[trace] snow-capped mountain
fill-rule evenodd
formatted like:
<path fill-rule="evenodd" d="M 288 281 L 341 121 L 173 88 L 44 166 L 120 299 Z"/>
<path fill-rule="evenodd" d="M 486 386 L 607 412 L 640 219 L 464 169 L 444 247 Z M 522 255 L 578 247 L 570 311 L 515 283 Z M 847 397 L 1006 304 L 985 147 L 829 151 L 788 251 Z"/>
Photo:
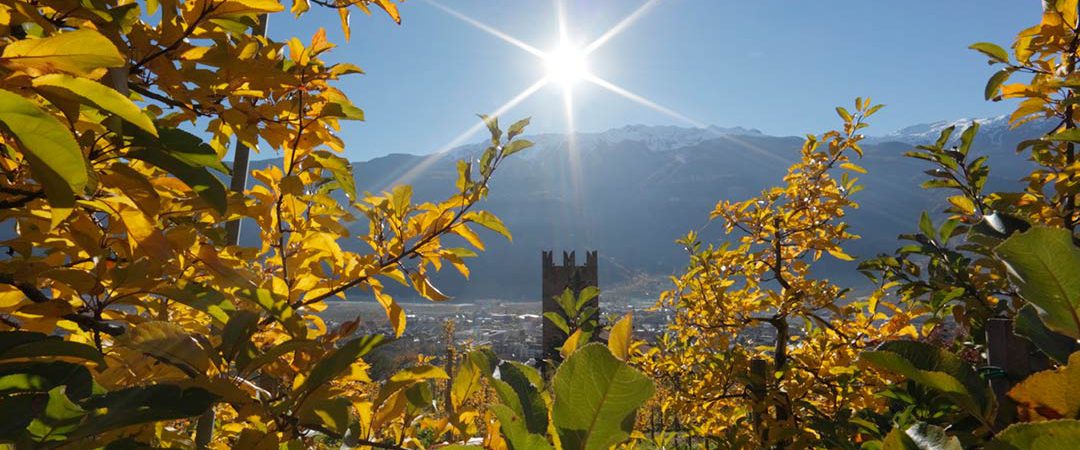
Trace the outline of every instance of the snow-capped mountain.
<path fill-rule="evenodd" d="M 723 128 L 714 125 L 704 128 L 663 125 L 654 126 L 637 124 L 629 125 L 600 132 L 577 132 L 572 135 L 559 133 L 532 134 L 523 137 L 533 142 L 537 148 L 563 148 L 569 145 L 571 138 L 576 148 L 584 149 L 628 143 L 640 144 L 653 151 L 662 151 L 692 146 L 710 140 L 728 136 L 764 136 L 759 130 L 740 127 Z M 447 151 L 445 157 L 456 158 L 476 158 L 488 144 L 484 142 L 463 145 Z M 520 157 L 528 159 L 536 157 L 537 152 L 529 152 Z"/>
<path fill-rule="evenodd" d="M 974 123 L 978 123 L 982 131 L 986 132 L 997 129 L 1009 127 L 1008 116 L 1002 115 L 997 117 L 987 118 L 965 118 L 949 121 L 940 121 L 929 123 L 912 125 L 884 135 L 872 138 L 878 141 L 892 141 L 914 143 L 932 142 L 937 139 L 942 131 L 949 127 L 954 127 L 957 131 L 962 130 Z"/>
<path fill-rule="evenodd" d="M 526 135 L 536 146 L 507 160 L 493 181 L 490 198 L 480 206 L 502 218 L 515 237 L 511 243 L 494 235 L 486 235 L 487 251 L 471 263 L 471 279 L 467 282 L 451 274 L 440 275 L 439 286 L 445 293 L 462 298 L 536 299 L 539 295 L 538 265 L 540 250 L 599 250 L 601 288 L 607 291 L 648 276 L 659 280 L 685 266 L 686 254 L 673 242 L 691 229 L 701 229 L 718 199 L 742 200 L 780 182 L 788 166 L 798 157 L 802 138 L 770 136 L 753 129 L 708 127 L 704 128 L 632 125 L 597 133 L 578 133 L 573 136 L 575 152 L 568 151 L 569 136 L 561 134 Z M 850 211 L 847 220 L 860 239 L 846 247 L 847 253 L 866 258 L 898 247 L 896 235 L 914 230 L 922 210 L 940 211 L 947 193 L 918 188 L 928 164 L 902 156 L 915 145 L 934 142 L 942 129 L 953 124 L 963 129 L 972 119 L 915 125 L 867 140 L 861 164 L 869 173 L 859 177 L 866 188 L 856 196 L 861 208 Z M 486 144 L 479 141 L 433 157 L 397 154 L 354 163 L 358 189 L 377 192 L 404 181 L 413 185 L 415 201 L 433 201 L 453 194 L 457 158 L 475 158 Z M 1015 150 L 1017 142 L 1037 136 L 1049 124 L 1036 122 L 1011 130 L 1004 118 L 976 119 L 982 126 L 971 152 L 990 156 L 990 189 L 1014 189 L 1030 165 Z M 852 264 L 826 259 L 818 265 L 830 279 L 855 284 L 862 282 Z M 711 226 L 702 233 L 703 239 L 716 240 L 721 227 Z"/>
<path fill-rule="evenodd" d="M 723 128 L 713 125 L 706 128 L 687 128 L 675 126 L 661 126 L 629 125 L 619 128 L 609 130 L 589 136 L 608 144 L 619 144 L 625 142 L 639 142 L 651 150 L 656 151 L 668 150 L 686 147 L 723 136 L 739 135 L 756 136 L 763 135 L 759 130 L 739 127 Z"/>
<path fill-rule="evenodd" d="M 947 121 L 940 121 L 909 126 L 885 135 L 869 137 L 867 142 L 900 142 L 913 145 L 930 144 L 936 141 L 943 130 L 949 127 L 956 127 L 950 142 L 954 144 L 959 138 L 961 132 L 973 123 L 978 123 L 980 127 L 977 140 L 985 145 L 1006 146 L 1017 143 L 1021 140 L 1037 137 L 1053 127 L 1054 123 L 1049 120 L 1036 120 L 1026 123 L 1014 128 L 1010 123 L 1007 114 L 989 118 L 969 118 Z"/>

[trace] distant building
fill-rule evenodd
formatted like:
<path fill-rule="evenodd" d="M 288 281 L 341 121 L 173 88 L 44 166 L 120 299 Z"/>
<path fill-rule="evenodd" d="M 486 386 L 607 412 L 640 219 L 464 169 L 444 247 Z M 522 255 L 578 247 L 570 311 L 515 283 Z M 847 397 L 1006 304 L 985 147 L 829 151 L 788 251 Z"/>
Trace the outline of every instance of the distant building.
<path fill-rule="evenodd" d="M 545 251 L 542 254 L 542 303 L 544 313 L 553 312 L 565 316 L 561 308 L 554 299 L 561 294 L 568 288 L 572 289 L 576 297 L 581 290 L 590 286 L 598 287 L 598 260 L 596 251 L 587 252 L 585 264 L 581 266 L 576 265 L 574 252 L 563 252 L 563 262 L 561 266 L 554 265 L 553 252 Z M 559 348 L 568 336 L 548 320 L 544 319 L 542 327 L 542 340 L 543 358 L 556 361 L 560 360 Z M 598 311 L 593 320 L 599 321 L 599 296 L 590 301 L 589 305 L 596 307 Z"/>

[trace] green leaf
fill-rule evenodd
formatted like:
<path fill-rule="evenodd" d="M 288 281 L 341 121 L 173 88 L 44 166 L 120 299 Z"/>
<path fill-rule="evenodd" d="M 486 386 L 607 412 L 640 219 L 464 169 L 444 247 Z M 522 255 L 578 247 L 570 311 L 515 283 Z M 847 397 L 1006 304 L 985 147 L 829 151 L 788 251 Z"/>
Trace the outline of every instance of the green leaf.
<path fill-rule="evenodd" d="M 934 146 L 938 151 L 947 143 L 955 129 L 955 126 L 949 126 L 944 129 L 940 132 L 939 136 Z"/>
<path fill-rule="evenodd" d="M 548 425 L 548 410 L 540 391 L 543 386 L 543 381 L 538 372 L 534 369 L 518 362 L 503 362 L 499 367 L 499 378 L 491 380 L 496 392 L 503 404 L 507 406 L 514 414 L 524 420 L 524 427 L 527 432 L 541 435 L 546 432 Z"/>
<path fill-rule="evenodd" d="M 54 212 L 53 226 L 68 215 L 74 205 L 75 195 L 83 191 L 89 181 L 86 162 L 79 146 L 70 130 L 52 115 L 40 108 L 36 103 L 14 93 L 0 89 L 0 122 L 18 141 L 24 151 L 34 177 L 42 185 L 51 205 L 55 208 L 64 211 L 58 218 Z"/>
<path fill-rule="evenodd" d="M 347 430 L 352 412 L 352 404 L 347 398 L 337 397 L 305 402 L 304 406 L 299 413 L 300 425 L 317 426 L 323 429 L 342 435 Z"/>
<path fill-rule="evenodd" d="M 986 420 L 993 408 L 994 402 L 988 386 L 970 366 L 953 354 L 943 349 L 924 343 L 912 341 L 890 341 L 881 345 L 874 351 L 862 353 L 861 359 L 883 370 L 902 375 L 915 382 L 939 392 L 949 398 L 968 413 L 982 420 Z"/>
<path fill-rule="evenodd" d="M 92 398 L 83 403 L 83 407 L 94 412 L 80 429 L 70 435 L 72 440 L 101 434 L 107 431 L 132 425 L 189 418 L 200 415 L 216 401 L 217 397 L 204 389 L 196 387 L 185 388 L 168 384 L 157 384 L 148 386 L 128 388 L 110 392 L 101 396 Z"/>
<path fill-rule="evenodd" d="M 321 116 L 332 117 L 337 117 L 349 120 L 353 120 L 364 121 L 364 114 L 361 109 L 347 102 L 347 100 L 341 101 L 332 101 L 327 103 L 323 108 L 320 114 Z"/>
<path fill-rule="evenodd" d="M 334 180 L 337 181 L 350 200 L 355 200 L 357 195 L 355 179 L 352 171 L 352 167 L 348 160 L 344 158 L 324 150 L 312 152 L 311 157 L 323 168 L 329 171 Z"/>
<path fill-rule="evenodd" d="M 237 368 L 243 374 L 254 372 L 263 366 L 272 362 L 278 358 L 288 353 L 303 349 L 312 348 L 316 347 L 316 342 L 311 340 L 303 339 L 294 339 L 283 342 L 272 347 L 264 353 L 256 357 L 245 363 L 239 361 Z"/>
<path fill-rule="evenodd" d="M 229 319 L 222 333 L 220 349 L 222 355 L 226 360 L 233 361 L 243 348 L 249 348 L 254 351 L 250 338 L 258 328 L 258 323 L 261 317 L 253 311 L 241 310 L 233 314 Z"/>
<path fill-rule="evenodd" d="M 1080 128 L 1065 128 L 1060 132 L 1052 134 L 1047 136 L 1047 140 L 1070 142 L 1080 142 Z"/>
<path fill-rule="evenodd" d="M 64 441 L 68 434 L 76 430 L 86 414 L 85 410 L 70 400 L 64 392 L 66 388 L 62 386 L 54 388 L 48 392 L 48 399 L 43 412 L 33 419 L 26 429 L 37 442 Z"/>
<path fill-rule="evenodd" d="M 516 122 L 509 127 L 507 131 L 507 139 L 512 140 L 523 132 L 526 126 L 528 126 L 531 120 L 531 117 L 527 117 Z"/>
<path fill-rule="evenodd" d="M 559 313 L 555 311 L 548 311 L 543 314 L 543 317 L 549 321 L 561 330 L 566 334 L 570 333 L 569 327 L 564 317 Z"/>
<path fill-rule="evenodd" d="M 506 440 L 509 450 L 551 450 L 553 448 L 543 434 L 530 433 L 525 424 L 525 419 L 516 413 L 510 408 L 502 404 L 491 405 L 492 412 L 494 412 L 499 422 L 501 432 Z"/>
<path fill-rule="evenodd" d="M 1013 424 L 998 434 L 987 448 L 998 450 L 1072 450 L 1080 448 L 1080 421 L 1074 420 L 1053 420 L 1038 422 Z"/>
<path fill-rule="evenodd" d="M 82 76 L 93 76 L 99 74 L 103 68 L 121 67 L 126 64 L 126 60 L 109 39 L 92 29 L 83 28 L 78 30 L 57 34 L 45 38 L 17 40 L 7 45 L 0 56 L 0 64 L 13 68 L 27 69 L 34 75 L 55 71 L 60 71 Z"/>
<path fill-rule="evenodd" d="M 578 311 L 582 311 L 585 305 L 590 301 L 596 298 L 599 294 L 599 289 L 595 286 L 587 286 L 578 293 L 578 297 L 576 301 L 576 308 Z"/>
<path fill-rule="evenodd" d="M 1013 72 L 1013 70 L 1006 68 L 994 73 L 988 81 L 984 91 L 984 96 L 987 101 L 997 97 L 999 91 L 1002 84 L 1007 81 Z"/>
<path fill-rule="evenodd" d="M 433 407 L 433 402 L 434 396 L 431 383 L 423 382 L 416 382 L 404 389 L 403 393 L 407 401 L 406 407 L 407 413 L 411 416 L 415 416 L 422 412 L 429 410 Z"/>
<path fill-rule="evenodd" d="M 1080 142 L 1080 129 L 1074 128 L 1068 128 L 1061 131 L 1057 133 L 1048 135 L 1045 138 L 1050 141 L 1079 142 Z"/>
<path fill-rule="evenodd" d="M 244 289 L 236 291 L 239 297 L 256 305 L 268 312 L 273 319 L 283 325 L 286 330 L 290 332 L 294 337 L 306 337 L 306 329 L 300 317 L 289 304 L 287 298 L 274 294 L 271 290 L 260 288 Z"/>
<path fill-rule="evenodd" d="M 92 361 L 102 366 L 106 364 L 103 355 L 92 346 L 76 342 L 66 341 L 59 337 L 46 335 L 42 333 L 19 331 L 9 331 L 0 333 L 0 360 L 31 358 L 49 358 L 68 357 Z"/>
<path fill-rule="evenodd" d="M 133 143 L 137 148 L 128 152 L 128 157 L 142 160 L 159 167 L 180 179 L 221 214 L 225 213 L 227 205 L 227 191 L 222 181 L 206 169 L 211 167 L 224 173 L 230 173 L 212 148 L 197 137 L 182 130 L 163 128 L 158 130 L 160 138 L 155 138 L 148 134 L 136 133 Z"/>
<path fill-rule="evenodd" d="M 569 288 L 567 288 L 559 295 L 554 298 L 556 302 L 566 314 L 568 317 L 573 318 L 577 316 L 576 300 L 573 291 Z"/>
<path fill-rule="evenodd" d="M 502 149 L 502 157 L 506 157 L 531 147 L 534 146 L 534 143 L 528 140 L 521 139 L 519 140 L 513 141 L 505 145 Z"/>
<path fill-rule="evenodd" d="M 980 52 L 997 62 L 1009 63 L 1009 55 L 1005 50 L 996 44 L 985 42 L 981 42 L 970 45 L 969 48 Z"/>
<path fill-rule="evenodd" d="M 236 311 L 236 306 L 220 292 L 198 283 L 188 283 L 181 288 L 173 287 L 162 290 L 158 294 L 182 304 L 203 312 L 207 314 L 221 325 L 225 325 L 230 319 L 230 314 Z"/>
<path fill-rule="evenodd" d="M 974 122 L 964 130 L 961 135 L 960 145 L 958 146 L 958 150 L 962 155 L 967 155 L 978 131 L 980 127 L 978 122 Z"/>
<path fill-rule="evenodd" d="M 552 411 L 552 421 L 565 450 L 596 450 L 609 448 L 626 440 L 632 431 L 636 411 L 654 392 L 653 382 L 642 373 L 616 358 L 602 345 L 595 343 L 585 346 L 570 356 L 557 370 L 553 382 L 554 403 Z"/>
<path fill-rule="evenodd" d="M 33 86 L 39 90 L 57 93 L 65 97 L 74 97 L 104 112 L 113 114 L 149 133 L 154 136 L 158 136 L 157 131 L 149 116 L 143 114 L 139 107 L 128 98 L 115 90 L 92 80 L 63 74 L 50 74 L 33 79 Z"/>
<path fill-rule="evenodd" d="M 1029 304 L 1021 308 L 1017 313 L 1014 319 L 1014 332 L 1030 341 L 1037 348 L 1049 357 L 1061 364 L 1065 364 L 1068 360 L 1070 354 L 1080 349 L 1076 340 L 1055 332 L 1046 327 L 1038 315 L 1037 309 Z"/>
<path fill-rule="evenodd" d="M 1080 250 L 1073 244 L 1071 232 L 1064 229 L 1034 227 L 1022 233 L 1015 234 L 994 250 L 1007 264 L 1010 276 L 1019 288 L 1021 296 L 1039 309 L 1039 316 L 1049 328 L 1074 338 L 1080 338 L 1080 262 Z"/>
<path fill-rule="evenodd" d="M 490 377 L 494 371 L 497 358 L 491 350 L 481 349 L 468 352 L 455 370 L 453 379 L 451 383 L 451 401 L 454 407 L 458 408 L 481 389 L 481 380 Z"/>
<path fill-rule="evenodd" d="M 96 385 L 90 371 L 83 365 L 59 361 L 41 362 L 0 364 L 0 396 L 17 392 L 22 393 L 33 392 L 46 393 L 55 387 L 66 386 L 65 394 L 76 400 L 84 399 L 102 389 Z"/>
<path fill-rule="evenodd" d="M 922 233 L 928 238 L 932 240 L 936 240 L 937 238 L 936 230 L 929 215 L 926 211 L 923 211 L 920 217 L 919 228 Z"/>
<path fill-rule="evenodd" d="M 299 391 L 306 391 L 315 389 L 339 376 L 344 372 L 354 363 L 372 350 L 385 342 L 385 337 L 381 335 L 366 335 L 347 342 L 322 359 L 312 368 Z"/>
<path fill-rule="evenodd" d="M 389 398 L 394 395 L 418 382 L 430 380 L 446 379 L 450 378 L 443 369 L 432 365 L 419 365 L 400 370 L 389 378 L 381 387 L 375 401 L 373 403 L 377 406 L 381 405 Z"/>

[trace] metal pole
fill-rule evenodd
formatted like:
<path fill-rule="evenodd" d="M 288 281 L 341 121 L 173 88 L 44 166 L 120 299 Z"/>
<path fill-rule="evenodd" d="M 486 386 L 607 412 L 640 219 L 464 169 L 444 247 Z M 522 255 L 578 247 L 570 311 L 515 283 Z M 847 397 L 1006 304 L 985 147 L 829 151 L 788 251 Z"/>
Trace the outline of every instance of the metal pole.
<path fill-rule="evenodd" d="M 230 183 L 230 191 L 241 193 L 245 190 L 249 168 L 250 149 L 238 141 L 236 145 Z M 215 412 L 212 405 L 197 420 L 195 442 L 197 450 L 206 450 L 213 439 L 215 419 Z M 226 223 L 226 237 L 228 245 L 238 245 L 240 240 L 241 220 L 236 219 Z M 258 16 L 258 21 L 254 28 L 254 35 L 262 37 L 266 36 L 268 20 L 268 15 L 264 14 Z"/>
<path fill-rule="evenodd" d="M 234 192 L 241 193 L 246 189 L 246 185 L 249 169 L 250 149 L 238 141 L 236 145 L 230 186 L 230 190 Z M 228 245 L 239 245 L 241 226 L 241 219 L 236 219 L 226 223 L 226 237 Z M 265 37 L 267 32 L 268 18 L 266 14 L 259 15 L 258 22 L 254 29 L 254 35 L 261 37 Z"/>

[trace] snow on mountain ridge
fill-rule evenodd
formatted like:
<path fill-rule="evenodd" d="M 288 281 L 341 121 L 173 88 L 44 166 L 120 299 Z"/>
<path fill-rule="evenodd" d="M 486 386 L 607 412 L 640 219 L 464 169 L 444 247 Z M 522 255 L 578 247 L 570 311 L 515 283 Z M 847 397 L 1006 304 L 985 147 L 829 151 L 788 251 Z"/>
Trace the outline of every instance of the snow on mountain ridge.
<path fill-rule="evenodd" d="M 652 151 L 661 151 L 677 149 L 698 144 L 705 141 L 725 136 L 742 135 L 765 136 L 760 130 L 737 127 L 726 128 L 713 125 L 706 128 L 694 128 L 669 125 L 644 125 L 636 124 L 611 129 L 601 132 L 577 132 L 573 134 L 574 145 L 579 149 L 590 148 L 599 145 L 615 145 L 627 142 L 638 142 Z M 535 146 L 541 148 L 559 148 L 567 145 L 569 135 L 561 133 L 544 133 L 532 135 L 525 135 L 524 138 L 534 142 Z M 486 142 L 467 144 L 449 150 L 446 155 L 457 157 L 477 155 L 487 146 Z M 525 152 L 524 157 L 528 158 L 533 152 Z"/>
<path fill-rule="evenodd" d="M 978 123 L 982 128 L 986 128 L 1002 126 L 1008 126 L 1008 115 L 1001 115 L 996 117 L 986 118 L 965 118 L 949 121 L 940 121 L 929 123 L 912 125 L 879 137 L 881 139 L 886 139 L 894 137 L 917 138 L 935 138 L 939 136 L 941 131 L 951 126 L 961 130 L 969 126 L 973 123 Z"/>
<path fill-rule="evenodd" d="M 659 126 L 630 125 L 596 134 L 600 141 L 611 144 L 629 141 L 640 142 L 653 151 L 669 150 L 697 144 L 701 142 L 723 136 L 734 135 L 763 135 L 758 129 L 748 129 L 740 127 L 724 128 L 713 125 L 706 128 L 687 128 L 675 126 Z"/>
<path fill-rule="evenodd" d="M 769 136 L 757 129 L 740 127 L 725 128 L 713 125 L 703 128 L 668 125 L 645 125 L 635 124 L 598 132 L 578 132 L 573 134 L 574 145 L 582 151 L 602 145 L 609 146 L 630 142 L 639 143 L 652 151 L 667 151 L 693 146 L 703 142 L 727 136 Z M 1004 137 L 1011 130 L 1007 115 L 986 118 L 964 118 L 911 125 L 886 134 L 867 136 L 867 143 L 898 142 L 915 145 L 934 142 L 945 128 L 952 126 L 957 128 L 952 140 L 958 139 L 960 131 L 974 123 L 980 123 L 980 136 L 995 142 Z M 544 133 L 524 136 L 536 144 L 537 148 L 564 148 L 568 145 L 569 135 L 561 133 Z M 459 157 L 469 157 L 478 156 L 488 144 L 482 142 L 457 147 L 447 152 L 444 156 Z M 537 152 L 526 152 L 523 158 L 530 158 Z M 1031 126 L 1041 126 L 1042 122 L 1036 120 Z"/>

